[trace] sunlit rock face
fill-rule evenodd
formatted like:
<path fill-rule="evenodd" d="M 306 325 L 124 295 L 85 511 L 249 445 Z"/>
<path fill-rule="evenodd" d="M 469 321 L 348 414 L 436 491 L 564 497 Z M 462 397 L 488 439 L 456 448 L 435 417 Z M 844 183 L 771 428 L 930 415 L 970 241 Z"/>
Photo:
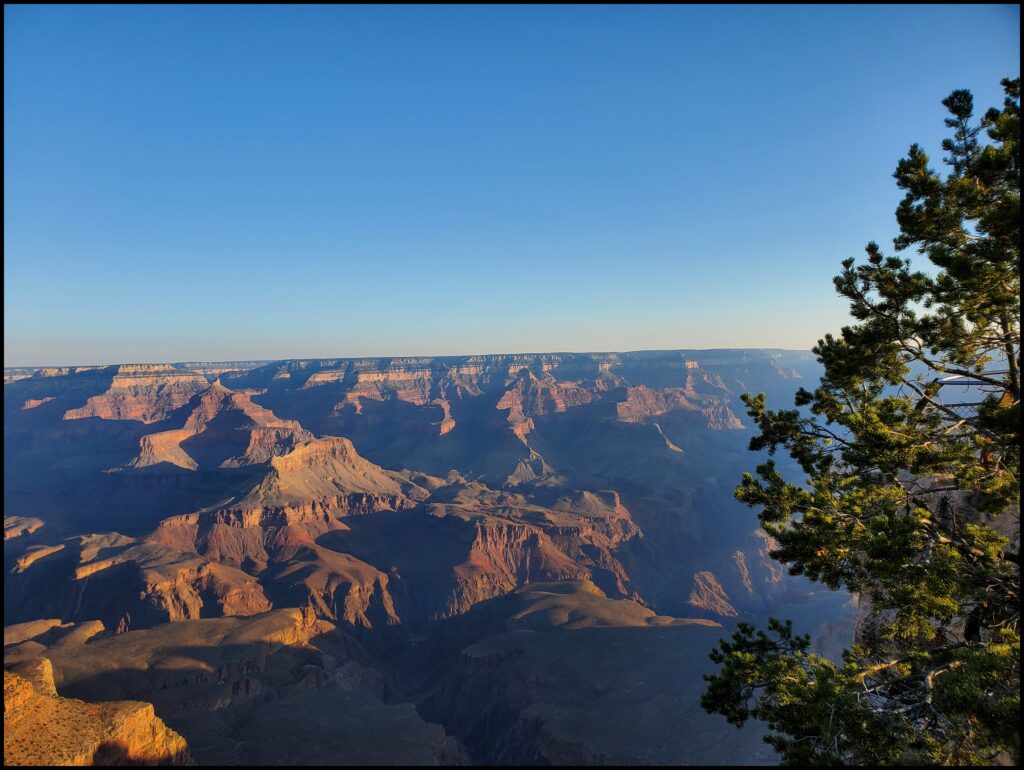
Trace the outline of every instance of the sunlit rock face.
<path fill-rule="evenodd" d="M 92 703 L 57 696 L 48 659 L 44 658 L 29 671 L 23 671 L 29 678 L 4 670 L 4 762 L 5 766 L 90 765 L 95 764 L 176 765 L 191 764 L 187 745 L 182 736 L 170 729 L 155 714 L 152 704 L 133 701 L 112 701 Z"/>
<path fill-rule="evenodd" d="M 107 420 L 135 420 L 147 424 L 157 422 L 167 417 L 175 410 L 189 402 L 191 398 L 206 388 L 208 384 L 206 378 L 194 372 L 178 370 L 167 364 L 149 364 L 145 365 L 124 365 L 115 367 L 106 390 L 101 394 L 90 397 L 86 403 L 80 407 L 67 410 L 63 419 L 72 420 L 94 417 Z M 106 370 L 98 369 L 95 374 L 106 374 Z M 55 372 L 51 376 L 61 376 Z"/>

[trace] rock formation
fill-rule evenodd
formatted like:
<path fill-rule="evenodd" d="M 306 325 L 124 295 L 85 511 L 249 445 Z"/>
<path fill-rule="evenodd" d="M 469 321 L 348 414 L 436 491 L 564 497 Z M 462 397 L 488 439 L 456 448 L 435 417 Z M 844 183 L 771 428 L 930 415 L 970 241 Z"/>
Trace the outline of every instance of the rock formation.
<path fill-rule="evenodd" d="M 91 724 L 98 702 L 133 701 L 134 716 L 114 719 L 130 747 L 111 753 L 73 749 L 82 761 L 149 757 L 131 725 L 153 725 L 153 714 L 185 738 L 199 763 L 669 763 L 770 760 L 753 730 L 736 735 L 695 708 L 709 649 L 734 621 L 794 607 L 811 623 L 822 623 L 822 606 L 770 559 L 771 541 L 752 531 L 750 513 L 733 501 L 732 488 L 750 462 L 738 395 L 747 390 L 790 394 L 807 367 L 801 354 L 772 351 L 651 351 L 634 353 L 507 355 L 78 367 L 10 373 L 5 386 L 5 666 L 21 703 L 41 693 Z M 845 633 L 837 621 L 830 646 Z"/>
<path fill-rule="evenodd" d="M 195 372 L 178 370 L 167 364 L 123 365 L 116 368 L 107 390 L 102 394 L 91 397 L 84 406 L 66 411 L 63 419 L 74 420 L 95 417 L 108 420 L 136 420 L 146 424 L 162 420 L 208 386 L 205 378 Z"/>
<path fill-rule="evenodd" d="M 18 537 L 31 534 L 42 528 L 44 524 L 43 520 L 33 517 L 11 516 L 4 516 L 4 541 Z"/>
<path fill-rule="evenodd" d="M 53 684 L 52 673 L 40 675 L 35 683 L 5 669 L 4 677 L 4 764 L 8 766 L 137 764 L 142 765 L 174 765 L 191 764 L 186 741 L 155 715 L 152 704 L 134 701 L 111 701 L 100 703 L 88 703 L 75 699 L 59 697 Z"/>
<path fill-rule="evenodd" d="M 67 622 L 99 618 L 109 627 L 121 630 L 201 617 L 257 614 L 272 608 L 256 579 L 227 564 L 217 563 L 169 546 L 110 533 L 75 537 L 58 544 L 35 546 L 16 559 L 5 580 L 5 615 L 10 619 L 23 619 L 37 613 L 54 614 Z"/>
<path fill-rule="evenodd" d="M 165 462 L 190 470 L 199 469 L 201 459 L 204 466 L 227 468 L 262 463 L 275 456 L 286 453 L 300 441 L 312 439 L 312 435 L 295 421 L 277 419 L 272 412 L 252 402 L 248 394 L 234 392 L 222 386 L 219 380 L 199 395 L 197 403 L 185 422 L 184 427 L 146 435 L 141 438 L 138 456 L 129 463 L 129 467 L 142 468 Z"/>

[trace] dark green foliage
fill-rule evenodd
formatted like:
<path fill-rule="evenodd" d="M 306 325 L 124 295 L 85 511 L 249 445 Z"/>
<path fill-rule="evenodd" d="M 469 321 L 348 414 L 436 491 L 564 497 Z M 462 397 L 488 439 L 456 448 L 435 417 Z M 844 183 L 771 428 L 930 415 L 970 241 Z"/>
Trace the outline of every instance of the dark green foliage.
<path fill-rule="evenodd" d="M 760 433 L 750 441 L 752 450 L 787 450 L 807 476 L 802 486 L 785 480 L 770 460 L 742 478 L 736 498 L 759 510 L 761 525 L 778 541 L 773 556 L 795 573 L 858 594 L 872 615 L 841 667 L 807 652 L 809 640 L 774 620 L 767 635 L 744 624 L 711 655 L 722 671 L 710 677 L 702 705 L 737 724 L 754 717 L 770 725 L 769 741 L 789 764 L 978 764 L 1019 758 L 1019 554 L 1003 534 L 1019 526 L 1020 295 L 1019 212 L 1019 81 L 1004 79 L 1005 103 L 974 123 L 971 93 L 956 90 L 944 101 L 954 135 L 943 143 L 949 173 L 940 177 L 921 148 L 914 144 L 893 175 L 905 195 L 896 212 L 901 234 L 893 242 L 898 252 L 915 246 L 938 269 L 934 276 L 912 269 L 910 259 L 884 254 L 876 243 L 868 243 L 866 264 L 847 259 L 834 283 L 857 323 L 819 341 L 814 350 L 826 371 L 816 390 L 798 392 L 795 410 L 768 410 L 763 395 L 743 397 Z"/>

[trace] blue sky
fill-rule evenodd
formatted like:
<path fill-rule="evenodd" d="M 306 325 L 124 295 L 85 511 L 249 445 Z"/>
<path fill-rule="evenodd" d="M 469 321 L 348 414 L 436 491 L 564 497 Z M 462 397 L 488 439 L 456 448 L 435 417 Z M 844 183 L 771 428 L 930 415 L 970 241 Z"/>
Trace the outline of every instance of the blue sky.
<path fill-rule="evenodd" d="M 808 347 L 847 318 L 830 282 L 842 259 L 896 234 L 893 212 L 900 197 L 890 175 L 911 142 L 918 141 L 939 161 L 944 97 L 954 88 L 971 88 L 980 112 L 1001 102 L 1000 77 L 1019 74 L 1018 6 L 798 7 L 13 7 L 4 8 L 4 365 L 77 364 L 140 361 L 711 347 Z"/>

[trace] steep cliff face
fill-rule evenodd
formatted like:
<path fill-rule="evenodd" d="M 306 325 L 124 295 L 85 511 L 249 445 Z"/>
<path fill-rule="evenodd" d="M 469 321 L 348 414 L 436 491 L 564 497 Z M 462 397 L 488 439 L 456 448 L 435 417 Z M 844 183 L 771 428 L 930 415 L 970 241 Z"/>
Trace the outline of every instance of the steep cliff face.
<path fill-rule="evenodd" d="M 701 411 L 705 418 L 708 427 L 713 430 L 724 430 L 729 429 L 736 430 L 744 428 L 744 426 L 740 419 L 734 414 L 730 408 L 724 405 L 718 404 L 703 408 Z"/>
<path fill-rule="evenodd" d="M 546 506 L 511 491 L 496 491 L 478 483 L 455 484 L 435 490 L 427 509 L 431 516 L 424 521 L 437 523 L 436 530 L 447 532 L 456 549 L 439 551 L 434 558 L 451 552 L 451 581 L 444 604 L 433 612 L 434 617 L 447 617 L 468 611 L 475 604 L 510 592 L 521 586 L 540 581 L 592 579 L 616 596 L 635 596 L 627 572 L 615 554 L 619 544 L 641 535 L 617 493 L 582 492 L 546 500 Z M 459 522 L 453 527 L 442 527 L 444 521 Z"/>
<path fill-rule="evenodd" d="M 299 443 L 290 453 L 271 459 L 266 477 L 246 495 L 222 508 L 167 518 L 149 537 L 149 541 L 192 553 L 223 567 L 242 570 L 257 577 L 276 603 L 294 606 L 309 603 L 326 618 L 364 627 L 398 624 L 399 620 L 388 587 L 388 575 L 351 555 L 330 551 L 319 546 L 316 539 L 327 533 L 348 528 L 343 521 L 345 517 L 412 508 L 416 504 L 406 493 L 422 497 L 428 493 L 401 475 L 390 473 L 360 457 L 350 442 L 341 438 L 324 438 Z"/>
<path fill-rule="evenodd" d="M 4 764 L 9 766 L 138 764 L 143 765 L 182 765 L 191 763 L 186 741 L 156 716 L 152 704 L 132 701 L 92 703 L 57 696 L 51 684 L 49 691 L 37 687 L 21 676 L 4 671 Z"/>
<path fill-rule="evenodd" d="M 777 546 L 774 540 L 762 530 L 757 530 L 741 542 L 741 547 L 731 554 L 722 556 L 712 570 L 704 570 L 694 574 L 689 604 L 696 611 L 709 617 L 735 617 L 742 613 L 761 613 L 780 597 L 786 588 L 784 567 L 771 558 L 771 550 Z"/>
<path fill-rule="evenodd" d="M 526 355 L 369 359 L 325 359 L 317 361 L 292 361 L 285 364 L 284 370 L 290 379 L 301 379 L 304 387 L 316 387 L 333 383 L 343 383 L 352 387 L 353 391 L 374 398 L 393 396 L 423 404 L 439 388 L 444 392 L 466 395 L 477 395 L 497 384 L 501 385 L 527 371 L 540 376 L 552 371 L 595 376 L 601 369 L 599 363 L 581 366 L 568 362 L 567 357 L 557 354 Z M 279 376 L 283 370 L 277 369 L 274 376 Z"/>
<path fill-rule="evenodd" d="M 203 391 L 183 427 L 143 436 L 140 440 L 139 453 L 128 465 L 133 468 L 143 468 L 165 462 L 189 470 L 196 470 L 201 466 L 230 468 L 261 463 L 289 451 L 299 442 L 312 439 L 312 435 L 295 421 L 278 419 L 271 411 L 252 402 L 249 394 L 235 392 L 223 387 L 218 381 Z"/>
<path fill-rule="evenodd" d="M 257 580 L 234 567 L 204 559 L 186 550 L 109 533 L 70 538 L 59 544 L 32 548 L 16 560 L 5 580 L 5 615 L 10 622 L 46 614 L 70 622 L 98 618 L 109 628 L 120 631 L 174 621 L 215 616 L 250 615 L 269 610 L 271 606 Z"/>
<path fill-rule="evenodd" d="M 702 571 L 694 574 L 693 588 L 690 595 L 690 605 L 695 609 L 704 611 L 714 616 L 727 617 L 736 617 L 739 613 L 731 602 L 729 597 L 713 573 L 706 571 Z"/>
<path fill-rule="evenodd" d="M 589 578 L 590 572 L 576 563 L 554 545 L 549 536 L 538 528 L 522 524 L 484 519 L 475 522 L 475 534 L 467 560 L 454 568 L 456 587 L 442 616 L 465 612 L 475 604 L 505 594 L 526 583 Z"/>
<path fill-rule="evenodd" d="M 109 386 L 103 394 L 91 397 L 83 406 L 66 411 L 63 419 L 72 420 L 94 417 L 109 420 L 134 420 L 149 424 L 166 418 L 175 410 L 185 405 L 196 395 L 208 387 L 205 377 L 193 372 L 178 370 L 167 364 L 127 365 L 117 367 Z"/>
<path fill-rule="evenodd" d="M 388 575 L 351 555 L 338 553 L 316 546 L 297 552 L 283 563 L 272 567 L 265 579 L 268 584 L 277 586 L 276 595 L 282 596 L 282 603 L 290 604 L 305 600 L 319 616 L 348 626 L 376 629 L 399 625 L 401 621 L 390 592 Z"/>
<path fill-rule="evenodd" d="M 518 436 L 525 437 L 533 428 L 532 417 L 557 413 L 590 403 L 597 398 L 596 389 L 587 387 L 587 383 L 577 383 L 570 381 L 559 382 L 550 374 L 546 372 L 539 378 L 528 369 L 524 368 L 519 371 L 512 382 L 505 390 L 495 407 L 499 410 L 508 410 L 507 420 Z"/>
<path fill-rule="evenodd" d="M 251 560 L 265 566 L 269 558 L 268 549 L 307 546 L 318 536 L 343 526 L 338 520 L 347 516 L 409 508 L 428 493 L 404 476 L 386 471 L 362 458 L 346 438 L 326 437 L 300 442 L 284 455 L 272 457 L 263 479 L 245 494 L 214 509 L 165 519 L 151 537 L 152 541 L 195 550 L 219 562 L 240 565 Z"/>
<path fill-rule="evenodd" d="M 743 424 L 723 401 L 721 391 L 716 395 L 707 395 L 692 387 L 694 377 L 691 373 L 687 379 L 687 388 L 666 388 L 659 391 L 643 386 L 626 388 L 624 398 L 616 403 L 618 419 L 630 423 L 640 423 L 676 410 L 687 412 L 701 418 L 707 428 L 714 430 L 743 429 Z"/>
<path fill-rule="evenodd" d="M 430 401 L 433 387 L 432 374 L 430 368 L 418 368 L 414 366 L 398 366 L 382 371 L 354 371 L 354 386 L 351 392 L 355 397 L 361 397 L 382 399 L 389 396 L 418 405 L 424 405 Z"/>
<path fill-rule="evenodd" d="M 450 421 L 450 403 L 500 390 L 496 410 L 507 411 L 507 421 L 517 435 L 524 437 L 532 430 L 534 417 L 559 413 L 603 399 L 610 399 L 621 420 L 635 423 L 677 408 L 704 413 L 711 429 L 737 428 L 740 422 L 723 402 L 730 390 L 718 375 L 701 370 L 697 360 L 623 362 L 618 354 L 595 354 L 589 357 L 552 355 L 538 356 L 503 356 L 471 357 L 462 361 L 443 359 L 393 359 L 377 364 L 371 361 L 325 362 L 339 367 L 308 373 L 303 388 L 314 388 L 329 384 L 342 389 L 343 397 L 337 408 L 351 407 L 357 414 L 362 412 L 361 399 L 385 400 L 394 399 L 419 406 L 436 405 L 446 408 L 441 435 L 456 427 Z M 659 385 L 655 389 L 639 382 L 635 387 L 616 374 L 620 368 L 642 379 L 651 379 Z M 665 367 L 679 374 L 665 378 Z M 241 375 L 248 382 L 260 372 Z"/>
<path fill-rule="evenodd" d="M 326 437 L 299 443 L 286 454 L 271 459 L 266 475 L 248 494 L 222 509 L 245 522 L 251 522 L 254 516 L 272 515 L 282 519 L 288 527 L 306 527 L 312 533 L 320 534 L 332 527 L 332 519 L 380 511 L 410 508 L 429 494 L 402 475 L 386 471 L 361 457 L 348 439 L 336 437 Z"/>
<path fill-rule="evenodd" d="M 26 535 L 30 535 L 42 528 L 45 524 L 41 519 L 33 517 L 11 516 L 4 516 L 4 539 L 5 541 Z"/>

